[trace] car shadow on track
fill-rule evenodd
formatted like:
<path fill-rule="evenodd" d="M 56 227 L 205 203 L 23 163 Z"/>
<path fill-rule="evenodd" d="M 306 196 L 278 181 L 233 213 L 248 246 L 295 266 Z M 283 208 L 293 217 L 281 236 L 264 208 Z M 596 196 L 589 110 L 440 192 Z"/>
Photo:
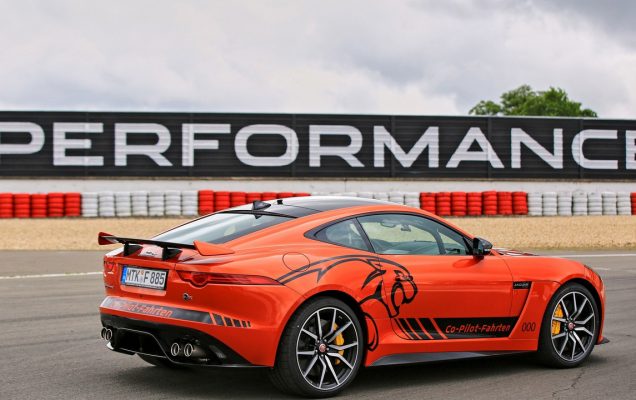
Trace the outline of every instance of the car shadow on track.
<path fill-rule="evenodd" d="M 380 397 L 382 392 L 391 392 L 397 390 L 416 390 L 420 387 L 428 385 L 460 385 L 491 376 L 498 379 L 524 374 L 540 373 L 548 368 L 535 362 L 529 354 L 422 364 L 362 369 L 350 388 L 346 390 L 340 398 L 355 397 Z M 173 370 L 149 366 L 141 366 L 117 373 L 116 379 L 119 386 L 129 386 L 132 392 L 141 391 L 152 398 L 153 391 L 158 397 L 177 398 L 181 397 L 209 399 L 221 398 L 260 399 L 292 398 L 279 393 L 270 383 L 265 369 L 195 369 Z M 606 362 L 603 357 L 592 355 L 583 368 L 602 364 Z"/>

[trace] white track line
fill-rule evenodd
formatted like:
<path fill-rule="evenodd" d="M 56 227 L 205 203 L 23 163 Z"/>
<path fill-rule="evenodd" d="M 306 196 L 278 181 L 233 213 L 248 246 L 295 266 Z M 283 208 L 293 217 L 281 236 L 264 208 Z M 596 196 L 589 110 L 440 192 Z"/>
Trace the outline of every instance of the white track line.
<path fill-rule="evenodd" d="M 92 271 L 90 272 L 63 273 L 49 274 L 22 275 L 8 276 L 0 276 L 0 280 L 19 279 L 42 278 L 48 278 L 69 277 L 78 276 L 99 275 L 103 273 L 100 271 Z"/>

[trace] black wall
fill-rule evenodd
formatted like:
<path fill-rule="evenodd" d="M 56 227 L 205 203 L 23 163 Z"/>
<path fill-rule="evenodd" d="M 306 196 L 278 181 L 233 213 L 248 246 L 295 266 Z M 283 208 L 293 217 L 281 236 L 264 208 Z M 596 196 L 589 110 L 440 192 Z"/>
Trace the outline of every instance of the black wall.
<path fill-rule="evenodd" d="M 55 176 L 60 177 L 87 176 L 114 177 L 129 176 L 148 177 L 359 177 L 456 178 L 616 179 L 621 180 L 636 180 L 636 171 L 633 150 L 636 132 L 636 120 L 613 120 L 591 119 L 398 116 L 364 115 L 162 113 L 59 112 L 0 112 L 0 123 L 35 123 L 44 131 L 44 144 L 40 150 L 31 154 L 7 154 L 5 144 L 27 144 L 31 137 L 28 133 L 0 131 L 0 176 L 7 177 Z M 240 129 L 253 124 L 283 125 L 295 131 L 300 146 L 294 162 L 284 166 L 251 166 L 243 164 L 236 155 L 234 137 Z M 159 166 L 149 157 L 142 155 L 130 155 L 126 166 L 115 166 L 115 124 L 148 123 L 164 125 L 170 132 L 170 147 L 163 154 L 173 166 Z M 322 156 L 320 167 L 310 167 L 309 130 L 310 125 L 341 125 L 354 127 L 362 133 L 362 148 L 354 155 L 364 167 L 353 167 L 338 156 Z M 385 159 L 384 167 L 374 167 L 374 130 L 376 126 L 384 127 L 404 150 L 408 151 L 429 127 L 439 127 L 439 167 L 429 167 L 429 152 L 426 148 L 409 169 L 403 167 L 388 150 L 384 149 Z M 91 139 L 91 149 L 67 149 L 66 156 L 103 156 L 103 166 L 75 166 L 53 165 L 53 123 L 103 123 L 102 133 L 70 133 L 65 136 L 70 139 Z M 513 169 L 511 165 L 511 128 L 520 128 L 550 152 L 554 152 L 553 141 L 555 129 L 561 129 L 563 137 L 563 168 L 554 168 L 526 147 L 521 145 L 521 168 Z M 478 128 L 489 141 L 505 168 L 495 168 L 488 161 L 462 161 L 457 168 L 447 168 L 447 163 L 470 128 Z M 219 140 L 218 150 L 196 150 L 194 167 L 182 166 L 182 124 L 201 124 L 230 124 L 230 134 L 196 135 L 197 140 Z M 616 160 L 617 168 L 596 169 L 583 167 L 575 161 L 572 146 L 573 138 L 582 131 L 591 129 L 615 132 L 617 139 L 588 139 L 583 146 L 583 157 L 593 160 Z M 247 142 L 247 150 L 255 157 L 274 157 L 285 153 L 285 140 L 279 135 L 257 135 Z M 128 135 L 128 144 L 154 144 L 157 140 L 155 133 Z M 350 141 L 348 136 L 322 136 L 321 146 L 346 146 Z M 479 145 L 474 144 L 468 151 L 480 151 Z"/>

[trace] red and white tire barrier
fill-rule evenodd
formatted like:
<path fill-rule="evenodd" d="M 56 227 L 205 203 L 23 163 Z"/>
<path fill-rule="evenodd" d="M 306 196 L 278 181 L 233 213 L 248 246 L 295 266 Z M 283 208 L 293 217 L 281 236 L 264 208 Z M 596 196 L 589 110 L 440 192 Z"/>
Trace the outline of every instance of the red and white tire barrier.
<path fill-rule="evenodd" d="M 316 195 L 342 195 L 390 201 L 425 210 L 441 216 L 496 216 L 523 215 L 538 216 L 603 215 L 636 215 L 636 193 L 619 192 L 587 193 L 582 191 L 568 192 L 509 192 L 505 191 L 463 192 L 360 192 L 332 193 L 249 192 L 201 190 L 197 191 L 192 190 L 184 191 L 170 190 L 168 191 L 99 192 L 35 193 L 0 193 L 0 218 L 119 217 L 139 217 L 190 216 L 203 215 L 259 200 L 265 201 L 280 198 Z"/>

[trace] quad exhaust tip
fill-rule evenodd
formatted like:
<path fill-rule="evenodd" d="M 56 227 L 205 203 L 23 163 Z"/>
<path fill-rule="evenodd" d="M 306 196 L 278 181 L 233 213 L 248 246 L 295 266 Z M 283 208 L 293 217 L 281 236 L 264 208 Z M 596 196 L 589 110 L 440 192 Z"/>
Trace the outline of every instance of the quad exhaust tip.
<path fill-rule="evenodd" d="M 113 331 L 110 329 L 105 327 L 103 327 L 100 334 L 102 339 L 109 341 L 111 340 L 113 336 Z"/>
<path fill-rule="evenodd" d="M 170 352 L 173 357 L 174 357 L 178 356 L 181 350 L 179 343 L 175 342 L 171 345 L 170 350 Z"/>
<path fill-rule="evenodd" d="M 192 344 L 188 343 L 184 346 L 184 354 L 186 357 L 190 357 L 192 354 L 194 350 L 194 348 Z"/>

